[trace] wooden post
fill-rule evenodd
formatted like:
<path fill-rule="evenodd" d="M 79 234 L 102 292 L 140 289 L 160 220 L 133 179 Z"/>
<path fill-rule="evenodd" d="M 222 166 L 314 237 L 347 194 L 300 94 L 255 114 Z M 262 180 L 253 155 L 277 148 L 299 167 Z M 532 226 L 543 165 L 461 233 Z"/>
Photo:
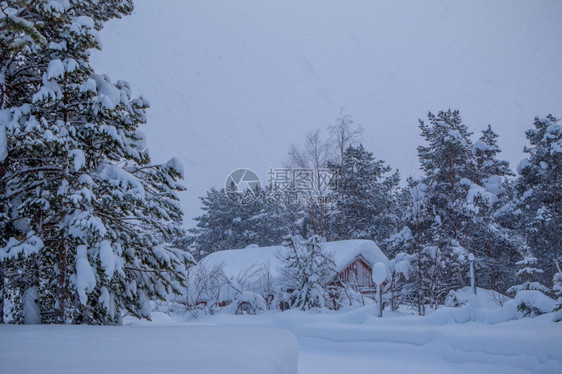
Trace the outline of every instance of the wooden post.
<path fill-rule="evenodd" d="M 374 282 L 377 286 L 377 300 L 378 298 L 377 307 L 377 316 L 382 318 L 382 284 L 386 279 L 386 273 L 387 273 L 385 264 L 381 262 L 374 263 L 372 270 L 372 278 Z"/>

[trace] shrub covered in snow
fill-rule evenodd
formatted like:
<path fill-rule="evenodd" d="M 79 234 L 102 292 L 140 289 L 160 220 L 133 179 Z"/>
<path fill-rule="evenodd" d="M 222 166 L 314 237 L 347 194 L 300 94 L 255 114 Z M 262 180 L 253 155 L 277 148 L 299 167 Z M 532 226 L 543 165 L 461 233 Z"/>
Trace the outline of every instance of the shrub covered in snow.
<path fill-rule="evenodd" d="M 253 314 L 266 310 L 275 305 L 273 301 L 274 293 L 271 275 L 268 269 L 263 267 L 253 266 L 233 276 L 225 273 L 224 264 L 209 264 L 203 259 L 199 264 L 189 270 L 189 281 L 184 293 L 179 297 L 172 295 L 171 299 L 174 309 L 178 308 L 187 310 L 192 317 L 197 317 L 203 315 L 215 314 L 221 310 L 237 314 Z"/>
<path fill-rule="evenodd" d="M 219 304 L 222 300 L 222 291 L 225 281 L 221 266 L 208 266 L 203 262 L 188 270 L 188 281 L 185 291 L 183 303 L 186 309 L 195 317 L 202 314 L 212 314 L 218 310 Z M 179 298 L 173 297 L 177 300 Z"/>
<path fill-rule="evenodd" d="M 452 290 L 448 293 L 448 294 L 445 300 L 445 306 L 450 307 L 460 307 L 466 304 L 467 304 L 468 300 L 458 295 L 456 291 Z"/>
<path fill-rule="evenodd" d="M 236 314 L 256 314 L 257 312 L 266 310 L 267 307 L 266 302 L 263 297 L 259 294 L 255 292 L 251 291 L 244 291 L 236 296 L 229 309 Z"/>
<path fill-rule="evenodd" d="M 515 297 L 515 301 L 516 305 L 518 311 L 522 313 L 524 317 L 535 317 L 539 315 L 552 312 L 555 306 L 555 301 L 541 292 L 536 290 L 524 290 L 517 293 Z"/>
<path fill-rule="evenodd" d="M 323 251 L 321 241 L 318 236 L 313 236 L 307 240 L 297 237 L 290 236 L 286 238 L 284 244 L 286 249 L 280 252 L 279 256 L 284 265 L 281 269 L 281 297 L 288 307 L 306 310 L 317 307 L 325 307 L 329 305 L 330 296 L 326 286 L 328 280 L 336 275 L 335 264 L 331 256 Z"/>
<path fill-rule="evenodd" d="M 508 289 L 508 293 L 512 293 L 514 294 L 524 290 L 537 290 L 543 292 L 549 292 L 549 290 L 539 282 L 535 281 L 537 275 L 541 274 L 543 271 L 535 267 L 537 263 L 537 258 L 534 257 L 527 245 L 523 246 L 522 260 L 515 263 L 520 269 L 516 272 L 517 277 L 524 282 L 513 286 Z"/>
<path fill-rule="evenodd" d="M 340 310 L 341 308 L 352 307 L 357 307 L 366 305 L 366 298 L 359 292 L 355 289 L 357 288 L 352 285 L 341 280 L 336 284 L 327 286 L 327 289 L 329 298 L 329 302 L 326 306 L 330 309 L 335 310 Z"/>

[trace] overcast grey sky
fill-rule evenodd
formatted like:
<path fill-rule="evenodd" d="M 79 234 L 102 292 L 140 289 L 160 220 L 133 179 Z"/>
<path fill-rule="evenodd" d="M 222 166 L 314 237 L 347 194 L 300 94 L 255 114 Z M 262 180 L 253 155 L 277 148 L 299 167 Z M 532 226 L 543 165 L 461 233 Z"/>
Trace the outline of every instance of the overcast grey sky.
<path fill-rule="evenodd" d="M 253 168 L 265 181 L 268 168 L 282 166 L 291 143 L 301 143 L 308 131 L 333 125 L 340 112 L 353 113 L 409 58 L 408 62 L 355 114 L 353 120 L 364 128 L 364 145 L 377 156 L 400 170 L 403 176 L 417 173 L 416 146 L 421 142 L 416 119 L 439 109 L 458 108 L 470 129 L 477 132 L 490 123 L 500 135 L 500 145 L 513 168 L 523 156 L 524 130 L 531 126 L 534 115 L 562 114 L 562 2 L 558 1 L 306 1 L 231 1 L 137 0 L 134 15 L 111 22 L 102 33 L 103 51 L 92 53 L 96 71 L 130 82 L 136 94 L 142 94 L 150 100 L 149 124 L 145 129 L 154 161 L 163 161 L 176 155 L 184 164 L 188 191 L 181 196 L 188 227 L 199 212 L 199 197 L 212 186 L 222 186 L 229 172 L 240 167 Z"/>

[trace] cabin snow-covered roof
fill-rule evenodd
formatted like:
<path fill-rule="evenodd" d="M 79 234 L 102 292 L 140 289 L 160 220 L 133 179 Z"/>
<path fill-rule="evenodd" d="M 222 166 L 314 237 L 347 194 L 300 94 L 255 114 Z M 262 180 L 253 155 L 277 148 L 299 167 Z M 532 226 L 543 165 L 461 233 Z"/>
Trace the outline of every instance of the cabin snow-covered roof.
<path fill-rule="evenodd" d="M 264 247 L 250 246 L 242 249 L 225 250 L 212 253 L 200 261 L 209 267 L 222 266 L 225 275 L 235 277 L 253 267 L 261 267 L 266 266 L 274 277 L 278 276 L 280 271 L 281 265 L 280 261 L 276 254 L 286 248 L 282 246 L 274 246 Z M 328 242 L 322 243 L 322 247 L 325 252 L 332 255 L 338 272 L 343 271 L 356 257 L 361 256 L 372 265 L 377 262 L 382 262 L 388 265 L 388 259 L 379 248 L 376 243 L 370 240 L 351 240 Z"/>

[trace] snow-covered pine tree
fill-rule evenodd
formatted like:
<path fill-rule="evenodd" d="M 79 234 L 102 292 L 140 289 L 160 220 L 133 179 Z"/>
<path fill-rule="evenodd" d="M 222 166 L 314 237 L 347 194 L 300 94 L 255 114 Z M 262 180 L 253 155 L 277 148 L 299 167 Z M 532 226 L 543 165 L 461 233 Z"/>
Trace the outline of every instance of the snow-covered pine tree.
<path fill-rule="evenodd" d="M 269 186 L 263 192 L 265 198 L 258 201 L 252 215 L 249 219 L 249 223 L 256 233 L 257 238 L 254 242 L 261 246 L 281 245 L 287 235 L 304 235 L 304 225 L 305 211 L 302 206 L 283 199 L 272 199 L 267 197 L 270 196 Z"/>
<path fill-rule="evenodd" d="M 554 264 L 562 255 L 562 238 L 560 231 L 562 224 L 562 124 L 553 115 L 549 115 L 544 118 L 535 118 L 533 128 L 526 131 L 526 137 L 531 145 L 523 150 L 529 154 L 528 158 L 521 161 L 518 167 L 519 177 L 516 181 L 511 223 L 517 229 L 525 236 L 537 257 L 539 266 L 545 272 L 539 277 L 544 284 L 551 282 L 556 271 Z"/>
<path fill-rule="evenodd" d="M 401 231 L 394 235 L 386 241 L 386 248 L 389 253 L 400 253 L 400 261 L 403 272 L 392 285 L 395 298 L 406 301 L 416 309 L 419 315 L 425 315 L 425 305 L 430 304 L 427 287 L 430 283 L 427 278 L 429 276 L 432 263 L 427 255 L 426 247 L 430 246 L 430 229 L 434 219 L 428 208 L 429 204 L 427 200 L 427 185 L 421 181 L 408 178 L 407 196 L 404 198 L 406 203 L 402 219 L 404 226 Z M 434 276 L 439 273 L 437 268 L 431 272 Z"/>
<path fill-rule="evenodd" d="M 385 240 L 395 233 L 400 221 L 400 215 L 397 202 L 397 189 L 400 178 L 398 172 L 391 173 L 392 169 L 381 160 L 375 160 L 372 153 L 365 150 L 362 144 L 355 146 L 348 146 L 343 155 L 343 163 L 340 165 L 329 163 L 328 167 L 337 170 L 337 189 L 332 193 L 338 198 L 332 214 L 333 221 L 333 234 L 336 239 L 354 239 L 358 238 L 374 240 L 378 243 L 383 244 Z"/>
<path fill-rule="evenodd" d="M 471 219 L 474 213 L 467 204 L 468 189 L 475 183 L 476 175 L 472 155 L 472 144 L 467 126 L 463 124 L 459 112 L 450 110 L 446 112 L 441 111 L 436 115 L 428 113 L 428 125 L 420 120 L 421 133 L 428 145 L 418 147 L 418 155 L 422 171 L 426 174 L 422 182 L 427 186 L 426 193 L 427 210 L 432 216 L 432 223 L 426 232 L 428 244 L 424 251 L 433 265 L 431 275 L 429 290 L 432 295 L 432 304 L 436 305 L 442 303 L 447 293 L 452 289 L 464 286 L 465 272 L 468 240 L 471 233 L 467 232 L 465 223 Z"/>
<path fill-rule="evenodd" d="M 286 235 L 300 232 L 304 213 L 298 204 L 286 204 L 282 201 L 268 200 L 266 191 L 262 190 L 258 192 L 260 196 L 256 201 L 246 204 L 242 204 L 232 198 L 234 193 L 226 194 L 223 189 L 210 188 L 205 197 L 201 197 L 203 214 L 195 218 L 196 227 L 190 229 L 188 235 L 181 239 L 181 246 L 189 249 L 195 258 L 199 259 L 210 253 L 218 251 L 245 247 L 251 244 L 256 244 L 260 246 L 280 245 Z"/>
<path fill-rule="evenodd" d="M 288 236 L 284 242 L 285 250 L 277 254 L 283 265 L 281 271 L 281 291 L 284 295 L 281 299 L 287 303 L 290 308 L 297 308 L 302 310 L 306 310 L 317 307 L 323 307 L 327 305 L 328 297 L 327 282 L 336 275 L 335 268 L 335 264 L 330 254 L 323 251 L 320 237 L 315 235 L 306 240 L 296 236 Z"/>
<path fill-rule="evenodd" d="M 34 8 L 30 6 L 37 1 L 28 0 L 24 1 L 3 1 L 0 5 L 0 48 L 1 52 L 0 57 L 0 197 L 0 248 L 5 247 L 8 243 L 9 238 L 20 234 L 16 228 L 11 217 L 10 207 L 6 198 L 6 186 L 4 177 L 13 158 L 8 152 L 6 124 L 11 118 L 12 112 L 25 103 L 30 101 L 37 79 L 36 67 L 31 62 L 31 57 L 46 43 L 46 39 L 40 31 L 41 26 L 41 20 L 34 16 Z M 6 264 L 2 262 L 2 253 L 0 249 L 0 323 L 4 322 L 4 300 L 8 295 L 5 285 L 5 277 L 16 274 L 3 270 Z"/>
<path fill-rule="evenodd" d="M 522 245 L 521 260 L 515 263 L 518 268 L 519 268 L 516 273 L 517 278 L 524 282 L 510 287 L 507 292 L 511 294 L 516 294 L 521 291 L 536 290 L 545 293 L 549 292 L 548 288 L 543 285 L 537 280 L 539 275 L 544 271 L 536 267 L 538 262 L 537 258 L 533 255 L 529 247 L 526 243 Z"/>
<path fill-rule="evenodd" d="M 470 184 L 467 198 L 473 213 L 471 220 L 467 221 L 467 230 L 472 232 L 470 246 L 477 258 L 474 264 L 478 269 L 478 281 L 481 286 L 503 292 L 510 283 L 512 275 L 512 266 L 513 260 L 518 254 L 518 244 L 515 233 L 500 224 L 496 219 L 496 211 L 504 205 L 509 195 L 509 178 L 515 174 L 510 170 L 508 161 L 499 159 L 497 155 L 501 152 L 497 140 L 498 136 L 489 124 L 478 140 L 472 145 L 472 152 L 474 157 L 476 177 L 474 183 Z"/>
<path fill-rule="evenodd" d="M 534 256 L 526 242 L 521 245 L 522 250 L 521 255 L 522 259 L 515 263 L 519 269 L 516 273 L 517 278 L 523 282 L 513 286 L 508 289 L 506 293 L 513 294 L 517 305 L 517 310 L 521 312 L 525 316 L 531 317 L 552 311 L 554 304 L 551 299 L 543 294 L 548 293 L 549 289 L 542 284 L 538 280 L 543 271 L 536 267 L 538 262 Z M 551 303 L 553 305 L 546 306 Z"/>
<path fill-rule="evenodd" d="M 509 161 L 498 159 L 498 154 L 501 153 L 497 140 L 499 135 L 493 131 L 491 125 L 488 126 L 482 133 L 478 141 L 474 142 L 472 149 L 475 159 L 476 165 L 477 177 L 482 183 L 490 188 L 501 188 L 501 178 L 505 176 L 513 176 L 515 175 L 509 166 Z"/>
<path fill-rule="evenodd" d="M 484 183 L 502 177 L 493 173 L 505 173 L 503 162 L 495 159 L 498 150 L 492 130 L 486 130 L 477 147 L 473 146 L 467 126 L 463 124 L 459 112 L 450 110 L 436 114 L 428 113 L 428 124 L 420 120 L 420 128 L 427 145 L 418 147 L 418 156 L 424 177 L 416 183 L 410 182 L 410 188 L 413 193 L 410 197 L 410 206 L 404 220 L 412 236 L 410 239 L 401 234 L 389 241 L 389 248 L 396 248 L 395 239 L 405 242 L 414 262 L 412 268 L 417 269 L 416 286 L 407 289 L 416 289 L 418 293 L 417 300 L 419 312 L 423 312 L 420 304 L 440 305 L 449 291 L 464 286 L 467 278 L 469 265 L 467 259 L 469 252 L 475 253 L 478 264 L 484 256 L 485 250 L 481 240 L 498 234 L 491 218 L 491 207 L 496 198 L 493 191 L 488 191 Z"/>
<path fill-rule="evenodd" d="M 29 113 L 33 95 L 41 83 L 42 68 L 44 68 L 44 53 L 49 41 L 50 29 L 45 23 L 45 19 L 57 21 L 65 5 L 52 1 L 5 1 L 0 4 L 2 11 L 0 15 L 0 42 L 2 46 L 0 80 L 1 93 L 0 132 L 0 188 L 2 209 L 0 220 L 1 241 L 0 258 L 4 273 L 9 279 L 10 288 L 5 290 L 2 302 L 6 298 L 14 298 L 13 309 L 10 313 L 13 322 L 23 322 L 23 301 L 32 299 L 23 297 L 27 290 L 37 287 L 37 271 L 39 267 L 36 254 L 43 244 L 36 236 L 27 222 L 19 218 L 13 207 L 22 203 L 18 193 L 26 190 L 11 190 L 7 183 L 13 180 L 6 176 L 12 171 L 21 169 L 20 159 L 32 156 L 34 138 L 24 136 L 18 150 L 12 146 L 13 137 L 10 130 L 25 114 Z M 36 307 L 32 306 L 25 309 L 30 310 Z M 8 257 L 8 249 L 12 253 Z"/>
<path fill-rule="evenodd" d="M 203 214 L 195 218 L 196 226 L 190 230 L 186 238 L 187 245 L 196 259 L 200 259 L 210 253 L 222 250 L 241 248 L 253 243 L 251 242 L 252 233 L 248 231 L 248 217 L 245 213 L 249 210 L 247 206 L 239 204 L 229 198 L 224 189 L 218 190 L 215 188 L 211 188 L 204 197 L 200 197 Z"/>
<path fill-rule="evenodd" d="M 146 121 L 145 113 L 148 103 L 141 98 L 132 99 L 129 85 L 125 82 L 112 83 L 108 77 L 94 74 L 89 64 L 89 48 L 99 48 L 97 31 L 106 20 L 124 15 L 131 11 L 131 1 L 114 1 L 96 2 L 35 1 L 28 4 L 32 19 L 42 23 L 41 29 L 47 40 L 37 53 L 26 56 L 37 78 L 32 86 L 34 95 L 19 106 L 11 108 L 3 123 L 7 133 L 7 152 L 11 160 L 3 179 L 7 189 L 3 197 L 10 208 L 10 219 L 18 224 L 20 235 L 12 236 L 3 250 L 4 263 L 23 272 L 26 288 L 15 292 L 23 295 L 31 288 L 39 288 L 41 321 L 102 324 L 119 322 L 121 310 L 143 317 L 149 316 L 148 299 L 156 297 L 164 298 L 167 292 L 179 291 L 180 283 L 185 280 L 185 265 L 191 261 L 189 255 L 165 244 L 181 233 L 181 214 L 175 192 L 183 188 L 176 182 L 181 176 L 181 168 L 175 160 L 161 166 L 151 164 L 139 126 Z"/>

